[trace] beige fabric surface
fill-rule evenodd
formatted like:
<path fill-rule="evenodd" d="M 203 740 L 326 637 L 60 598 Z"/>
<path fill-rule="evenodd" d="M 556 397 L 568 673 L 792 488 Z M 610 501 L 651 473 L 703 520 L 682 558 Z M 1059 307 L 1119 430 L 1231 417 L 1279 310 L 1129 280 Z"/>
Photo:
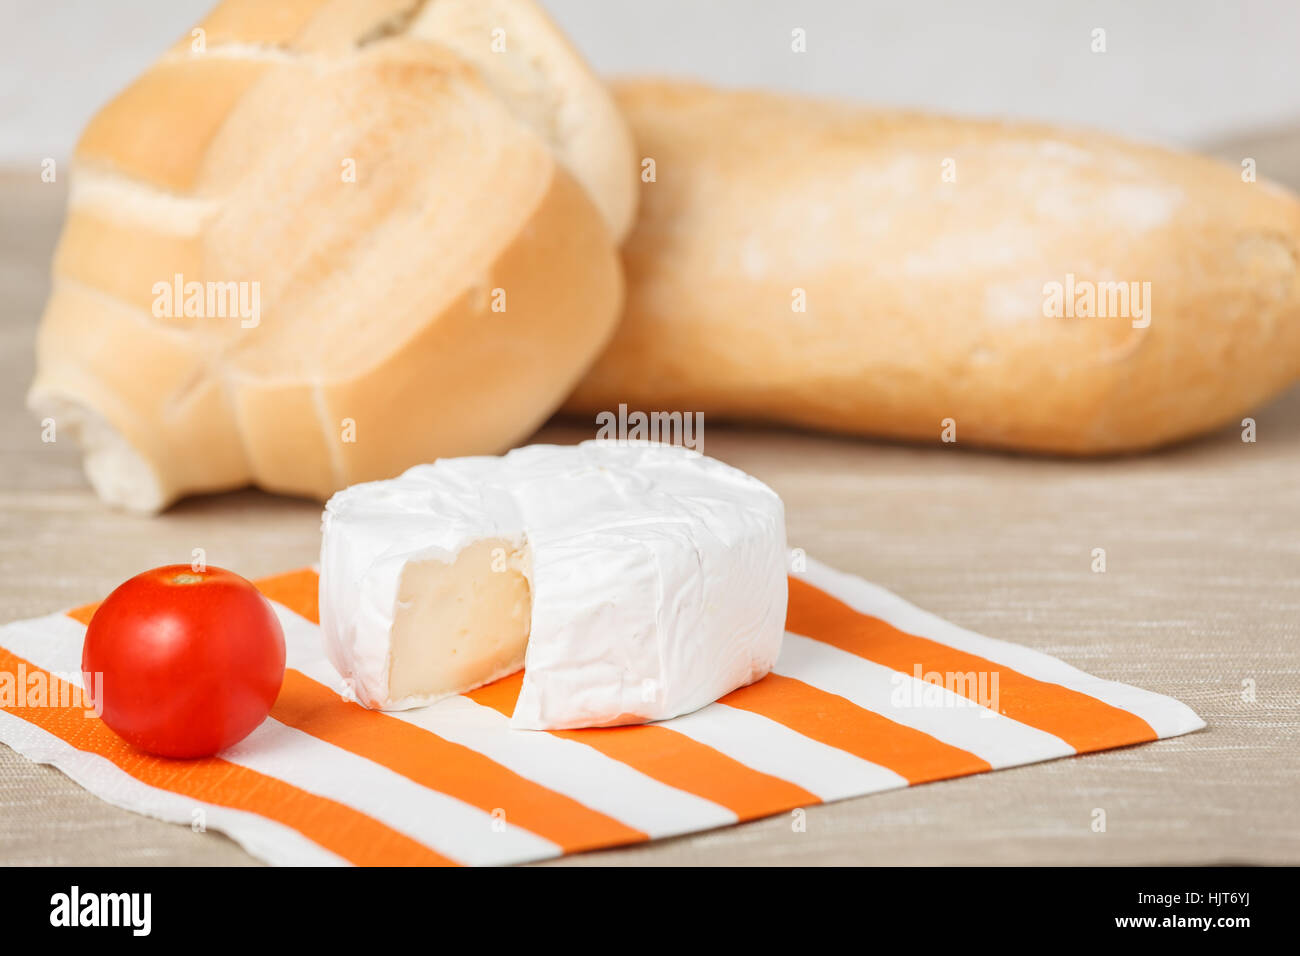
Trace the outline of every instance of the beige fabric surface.
<path fill-rule="evenodd" d="M 1209 729 L 1183 738 L 808 808 L 804 833 L 785 816 L 648 845 L 565 858 L 562 864 L 701 864 L 1300 863 L 1300 397 L 1296 391 L 1257 413 L 1258 442 L 1244 444 L 1237 429 L 1151 456 L 1094 462 L 1043 460 L 974 452 L 951 446 L 905 447 L 783 431 L 706 425 L 704 450 L 768 481 L 786 500 L 791 545 L 837 567 L 858 573 L 965 627 L 1040 649 L 1091 672 L 1180 698 L 1208 720 Z M 318 504 L 248 491 L 187 502 L 152 520 L 106 510 L 87 489 L 71 442 L 47 445 L 21 402 L 32 372 L 32 347 L 64 196 L 63 185 L 43 185 L 35 168 L 0 178 L 0 530 L 0 622 L 39 615 L 101 597 L 123 579 L 150 566 L 187 560 L 201 546 L 210 562 L 255 577 L 311 563 L 318 548 Z M 243 864 L 255 862 L 226 838 L 146 819 L 101 803 L 53 769 L 34 765 L 0 745 L 0 862 L 14 864 Z M 1226 157 L 1258 156 L 1261 174 L 1300 179 L 1300 142 L 1293 138 L 1231 145 Z M 570 442 L 591 435 L 591 426 L 551 425 L 537 438 Z M 1092 572 L 1093 548 L 1106 549 L 1107 572 Z M 1091 829 L 1097 808 L 1106 811 L 1106 833 Z M 1247 681 L 1256 688 L 1253 702 L 1242 697 Z"/>

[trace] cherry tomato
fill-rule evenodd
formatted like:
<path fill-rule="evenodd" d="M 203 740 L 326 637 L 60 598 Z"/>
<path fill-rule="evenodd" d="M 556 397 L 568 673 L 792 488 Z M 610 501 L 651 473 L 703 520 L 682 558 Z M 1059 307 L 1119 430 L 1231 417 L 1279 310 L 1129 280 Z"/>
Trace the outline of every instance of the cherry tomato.
<path fill-rule="evenodd" d="M 161 756 L 185 758 L 210 756 L 242 740 L 266 718 L 279 692 L 285 671 L 285 647 L 282 629 L 268 602 L 246 578 L 213 566 L 197 572 L 188 565 L 172 565 L 149 570 L 130 579 L 114 590 L 95 612 L 86 631 L 82 663 L 86 685 L 106 724 L 120 736 L 142 750 Z"/>

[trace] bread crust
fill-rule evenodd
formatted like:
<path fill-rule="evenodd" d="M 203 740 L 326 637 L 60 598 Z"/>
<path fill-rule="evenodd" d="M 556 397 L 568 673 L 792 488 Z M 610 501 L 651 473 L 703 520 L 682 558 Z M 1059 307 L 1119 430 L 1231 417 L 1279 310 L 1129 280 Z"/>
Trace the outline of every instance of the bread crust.
<path fill-rule="evenodd" d="M 630 406 L 791 423 L 842 432 L 940 442 L 951 418 L 958 443 L 1075 456 L 1153 448 L 1235 420 L 1294 381 L 1300 368 L 1300 201 L 1268 182 L 1244 182 L 1239 170 L 1196 156 L 1041 125 L 963 120 L 656 81 L 628 81 L 615 88 L 642 154 L 656 161 L 656 181 L 642 184 L 641 216 L 623 251 L 629 303 L 614 340 L 565 406 L 577 414 Z M 1095 287 L 1094 312 L 1106 283 L 1149 284 L 1148 314 L 1048 315 L 1050 284 Z M 801 289 L 807 311 L 792 308 Z"/>
<path fill-rule="evenodd" d="M 157 511 L 183 495 L 256 484 L 268 490 L 323 498 L 350 483 L 384 477 L 441 456 L 500 452 L 523 438 L 555 409 L 611 335 L 621 307 L 622 283 L 615 243 L 596 201 L 557 158 L 554 148 L 504 102 L 477 67 L 438 42 L 407 35 L 406 4 L 334 1 L 255 5 L 233 0 L 210 15 L 202 53 L 178 45 L 92 120 L 78 147 L 69 216 L 54 262 L 54 289 L 39 332 L 37 373 L 28 404 L 83 440 L 90 480 L 105 500 L 137 511 Z M 376 33 L 373 19 L 383 7 L 399 18 Z M 201 294 L 190 312 L 190 285 Z M 233 312 L 236 300 L 257 312 Z"/>

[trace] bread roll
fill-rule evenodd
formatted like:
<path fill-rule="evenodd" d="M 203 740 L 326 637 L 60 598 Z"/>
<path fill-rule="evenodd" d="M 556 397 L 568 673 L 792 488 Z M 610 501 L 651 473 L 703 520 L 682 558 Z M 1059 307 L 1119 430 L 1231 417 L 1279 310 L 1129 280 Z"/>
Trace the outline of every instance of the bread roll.
<path fill-rule="evenodd" d="M 1300 375 L 1300 202 L 1280 188 L 1209 160 L 1084 132 L 1033 125 L 962 120 L 678 84 L 630 81 L 615 90 L 643 157 L 654 159 L 653 181 L 642 183 L 642 213 L 624 251 L 628 303 L 616 336 L 566 406 L 582 414 L 628 406 L 791 423 L 851 433 L 1077 455 L 1146 449 L 1235 421 Z"/>
<path fill-rule="evenodd" d="M 636 192 L 635 165 L 626 128 L 603 88 L 529 0 L 394 2 L 390 0 L 230 0 L 91 120 L 77 147 L 66 226 L 54 262 L 54 282 L 38 338 L 38 369 L 28 404 L 83 443 L 90 480 L 103 499 L 138 511 L 157 511 L 182 495 L 256 484 L 274 491 L 322 498 L 351 483 L 390 476 L 441 456 L 499 452 L 524 438 L 557 407 L 612 332 L 622 300 L 616 240 L 630 219 Z"/>

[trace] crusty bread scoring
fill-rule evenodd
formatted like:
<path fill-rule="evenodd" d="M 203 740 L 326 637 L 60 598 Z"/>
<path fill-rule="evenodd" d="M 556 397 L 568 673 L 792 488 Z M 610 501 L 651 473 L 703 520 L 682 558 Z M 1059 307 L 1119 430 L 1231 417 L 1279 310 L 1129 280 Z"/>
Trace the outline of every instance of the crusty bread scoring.
<path fill-rule="evenodd" d="M 628 307 L 615 338 L 566 406 L 583 414 L 628 405 L 794 423 L 853 433 L 939 442 L 950 418 L 957 442 L 1072 455 L 1145 449 L 1234 421 L 1300 375 L 1300 202 L 1288 192 L 1206 159 L 1043 126 L 949 119 L 681 84 L 630 81 L 615 90 L 643 156 L 655 160 L 655 181 L 642 184 L 642 214 L 624 249 Z M 1150 290 L 1142 315 L 1051 314 L 1052 286 Z"/>
<path fill-rule="evenodd" d="M 627 132 L 603 89 L 528 0 L 479 2 L 470 26 L 456 30 L 456 0 L 280 0 L 274 3 L 227 0 L 202 25 L 201 43 L 188 36 L 93 119 L 78 145 L 67 223 L 54 262 L 54 286 L 38 339 L 38 373 L 28 403 L 85 445 L 87 472 L 102 498 L 136 510 L 155 511 L 184 494 L 257 484 L 272 491 L 323 497 L 350 483 L 383 477 L 441 456 L 499 452 L 523 439 L 555 409 L 610 335 L 622 300 L 615 236 L 630 221 L 636 169 Z M 175 280 L 257 295 L 259 316 L 187 314 L 181 299 L 159 311 L 159 291 Z M 488 49 L 497 21 L 504 25 L 502 54 L 471 56 L 475 42 Z"/>

